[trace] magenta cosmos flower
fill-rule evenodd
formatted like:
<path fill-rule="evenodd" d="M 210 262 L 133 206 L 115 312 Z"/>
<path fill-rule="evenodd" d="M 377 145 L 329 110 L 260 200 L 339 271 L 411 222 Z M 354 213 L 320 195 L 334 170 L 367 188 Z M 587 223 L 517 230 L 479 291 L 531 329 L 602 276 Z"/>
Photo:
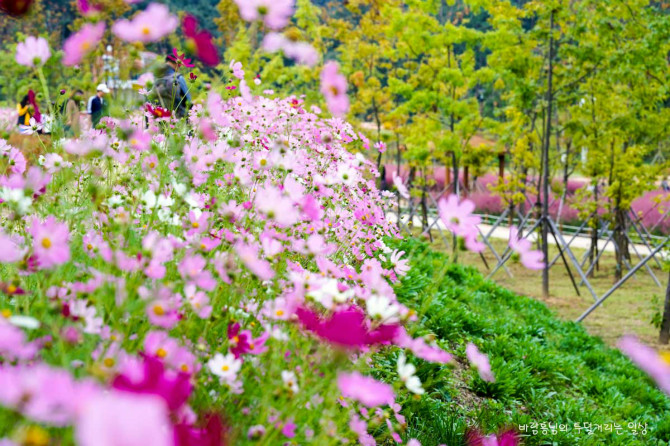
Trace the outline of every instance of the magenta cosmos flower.
<path fill-rule="evenodd" d="M 166 371 L 163 362 L 159 359 L 148 355 L 144 357 L 143 370 L 134 370 L 135 373 L 126 375 L 124 374 L 117 376 L 112 383 L 113 388 L 122 391 L 137 394 L 158 396 L 164 401 L 170 411 L 175 412 L 183 407 L 192 392 L 193 388 L 190 378 L 190 374 L 181 372 L 178 373 Z"/>
<path fill-rule="evenodd" d="M 212 36 L 207 30 L 198 30 L 198 23 L 196 18 L 190 15 L 186 15 L 183 20 L 182 25 L 182 30 L 187 40 L 187 45 L 193 48 L 194 52 L 203 63 L 210 66 L 216 66 L 219 62 L 218 51 L 212 40 Z"/>
<path fill-rule="evenodd" d="M 47 269 L 66 262 L 70 259 L 69 234 L 68 228 L 66 224 L 57 222 L 53 216 L 48 216 L 44 222 L 40 222 L 37 218 L 33 219 L 31 227 L 29 231 L 33 238 L 33 254 L 36 256 L 39 269 Z"/>
<path fill-rule="evenodd" d="M 467 446 L 517 446 L 519 443 L 519 437 L 513 430 L 506 431 L 498 435 L 492 434 L 488 436 L 483 435 L 482 433 L 476 430 L 469 430 L 466 434 Z"/>
<path fill-rule="evenodd" d="M 390 405 L 394 403 L 395 397 L 392 386 L 378 381 L 370 377 L 364 376 L 357 372 L 351 373 L 340 373 L 337 377 L 337 386 L 344 397 L 353 399 L 368 407 L 374 407 L 384 405 Z"/>
<path fill-rule="evenodd" d="M 652 348 L 641 343 L 638 339 L 630 335 L 621 338 L 617 345 L 619 349 L 635 363 L 638 367 L 649 375 L 654 380 L 661 390 L 670 396 L 670 362 L 664 357 L 660 355 Z"/>
<path fill-rule="evenodd" d="M 348 309 L 336 312 L 329 318 L 324 320 L 316 313 L 306 308 L 297 308 L 296 313 L 302 326 L 330 343 L 344 347 L 354 348 L 378 344 L 386 344 L 391 342 L 397 334 L 399 326 L 395 325 L 381 325 L 374 329 L 369 329 L 366 323 L 365 314 L 358 308 L 353 306 Z"/>
<path fill-rule="evenodd" d="M 38 68 L 44 65 L 51 55 L 48 43 L 44 38 L 40 37 L 28 36 L 25 41 L 18 44 L 16 50 L 16 61 L 18 64 L 34 68 Z"/>
<path fill-rule="evenodd" d="M 138 14 L 131 20 L 121 20 L 116 22 L 112 28 L 113 33 L 122 40 L 130 42 L 140 42 L 145 43 L 158 41 L 175 31 L 179 23 L 178 18 L 170 13 L 168 7 L 162 4 L 155 3 L 151 3 L 146 9 Z"/>
<path fill-rule="evenodd" d="M 69 37 L 63 45 L 64 55 L 62 62 L 66 65 L 71 66 L 79 64 L 84 57 L 96 47 L 104 35 L 105 27 L 105 22 L 99 22 L 95 24 L 86 24 L 77 32 Z"/>
<path fill-rule="evenodd" d="M 346 78 L 338 72 L 338 64 L 333 61 L 329 61 L 324 66 L 321 72 L 321 92 L 324 96 L 329 110 L 333 115 L 339 117 L 347 113 L 349 106 L 349 100 L 346 94 L 347 86 Z"/>
<path fill-rule="evenodd" d="M 294 6 L 295 0 L 235 0 L 240 12 L 240 16 L 246 21 L 250 22 L 262 20 L 266 26 L 272 29 L 281 29 L 287 25 L 294 11 Z"/>

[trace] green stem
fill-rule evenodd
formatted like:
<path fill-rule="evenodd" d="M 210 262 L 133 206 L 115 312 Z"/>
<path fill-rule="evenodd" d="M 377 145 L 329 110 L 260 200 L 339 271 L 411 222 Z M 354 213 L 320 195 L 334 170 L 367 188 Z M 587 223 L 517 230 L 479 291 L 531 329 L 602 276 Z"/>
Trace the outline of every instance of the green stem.
<path fill-rule="evenodd" d="M 37 70 L 38 76 L 40 80 L 41 85 L 47 101 L 47 105 L 52 121 L 55 119 L 55 116 L 50 97 L 48 85 L 41 66 Z M 52 124 L 53 126 L 53 121 Z"/>

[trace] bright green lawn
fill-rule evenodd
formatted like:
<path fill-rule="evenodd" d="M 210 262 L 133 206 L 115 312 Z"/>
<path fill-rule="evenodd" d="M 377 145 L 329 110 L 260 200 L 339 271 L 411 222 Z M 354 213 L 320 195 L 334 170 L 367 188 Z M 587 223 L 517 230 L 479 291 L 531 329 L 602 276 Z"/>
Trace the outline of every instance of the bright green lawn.
<path fill-rule="evenodd" d="M 653 383 L 621 354 L 589 334 L 578 324 L 562 321 L 542 303 L 513 293 L 484 279 L 475 269 L 449 263 L 448 256 L 430 249 L 426 244 L 408 238 L 398 246 L 411 254 L 411 270 L 398 289 L 399 299 L 418 312 L 423 331 L 412 335 L 435 334 L 439 344 L 459 357 L 454 368 L 416 361 L 419 374 L 427 393 L 422 399 L 403 403 L 408 422 L 408 437 L 418 437 L 425 446 L 443 444 L 459 446 L 466 423 L 474 423 L 489 433 L 505 426 L 516 428 L 536 422 L 569 425 L 569 431 L 525 436 L 523 445 L 667 445 L 670 440 L 670 399 L 656 389 Z M 497 379 L 492 385 L 482 381 L 465 362 L 464 344 L 470 340 L 491 358 L 493 371 Z M 573 428 L 574 423 L 610 424 L 617 423 L 622 426 L 622 433 L 598 432 L 588 435 Z M 396 358 L 379 356 L 378 375 L 381 379 L 392 374 Z M 635 422 L 648 424 L 647 435 L 633 435 L 628 425 Z"/>

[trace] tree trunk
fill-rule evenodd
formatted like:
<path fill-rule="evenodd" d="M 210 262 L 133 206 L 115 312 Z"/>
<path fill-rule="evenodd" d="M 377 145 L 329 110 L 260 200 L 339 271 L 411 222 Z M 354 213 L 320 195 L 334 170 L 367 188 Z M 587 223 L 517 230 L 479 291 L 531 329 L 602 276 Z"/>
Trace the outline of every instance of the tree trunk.
<path fill-rule="evenodd" d="M 467 195 L 469 191 L 469 166 L 465 165 L 467 166 L 464 166 L 464 195 Z"/>
<path fill-rule="evenodd" d="M 669 272 L 668 286 L 667 284 L 666 292 L 664 308 L 661 326 L 659 336 L 659 343 L 664 344 L 668 344 L 670 339 L 670 274 Z"/>
<path fill-rule="evenodd" d="M 454 188 L 452 191 L 452 186 L 451 181 L 452 183 L 451 174 L 451 169 L 447 164 L 445 167 L 445 190 L 446 188 L 448 192 L 453 192 Z"/>
<path fill-rule="evenodd" d="M 625 211 L 622 210 L 618 204 L 615 210 L 615 227 L 613 237 L 615 244 L 616 259 L 615 278 L 615 282 L 619 281 L 623 276 L 624 261 L 629 258 L 628 251 L 628 241 L 626 237 L 627 231 L 628 229 L 625 217 Z"/>
<path fill-rule="evenodd" d="M 554 43 L 553 35 L 554 19 L 554 11 L 552 10 L 550 17 L 549 56 L 549 62 L 547 82 L 547 110 L 544 145 L 542 155 L 543 159 L 542 184 L 543 193 L 541 235 L 541 245 L 544 261 L 544 267 L 542 273 L 542 291 L 545 298 L 549 297 L 549 266 L 548 243 L 549 221 L 548 222 L 549 208 L 549 151 L 551 134 L 552 114 L 553 93 L 552 89 L 553 73 Z"/>
<path fill-rule="evenodd" d="M 502 152 L 498 154 L 498 168 L 499 166 L 498 173 L 499 179 L 502 185 L 503 179 L 504 181 L 505 160 L 505 154 L 506 153 Z"/>

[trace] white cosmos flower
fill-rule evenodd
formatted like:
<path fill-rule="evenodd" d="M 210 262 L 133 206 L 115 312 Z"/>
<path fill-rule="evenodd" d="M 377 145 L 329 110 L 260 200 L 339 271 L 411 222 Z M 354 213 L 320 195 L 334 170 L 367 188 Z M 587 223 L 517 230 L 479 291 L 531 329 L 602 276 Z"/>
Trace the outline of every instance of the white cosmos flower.
<path fill-rule="evenodd" d="M 297 393 L 299 389 L 297 382 L 297 378 L 294 372 L 285 370 L 281 372 L 282 381 L 287 388 L 293 393 Z"/>
<path fill-rule="evenodd" d="M 25 316 L 18 315 L 14 316 L 11 316 L 7 319 L 10 323 L 18 327 L 29 329 L 36 329 L 40 326 L 40 322 L 36 319 L 29 316 Z"/>
<path fill-rule="evenodd" d="M 338 281 L 334 279 L 329 279 L 322 282 L 319 288 L 309 292 L 308 295 L 327 308 L 334 308 L 334 303 L 345 303 L 353 297 L 354 293 L 353 289 L 348 289 L 342 293 L 338 287 Z"/>
<path fill-rule="evenodd" d="M 236 378 L 242 364 L 241 360 L 235 358 L 234 354 L 229 353 L 225 356 L 218 352 L 213 358 L 208 361 L 207 366 L 214 375 L 218 376 L 228 382 L 232 383 Z"/>
<path fill-rule="evenodd" d="M 400 378 L 404 383 L 408 390 L 418 395 L 421 395 L 425 392 L 421 385 L 421 382 L 417 376 L 415 376 L 416 369 L 414 365 L 407 363 L 405 354 L 401 353 L 398 359 L 397 364 L 397 371 Z"/>
<path fill-rule="evenodd" d="M 397 322 L 400 309 L 399 305 L 394 303 L 388 298 L 384 296 L 372 295 L 366 300 L 366 309 L 369 316 L 373 319 L 375 319 L 385 323 Z"/>
<path fill-rule="evenodd" d="M 117 194 L 111 196 L 107 201 L 109 207 L 114 207 L 119 206 L 124 203 L 122 202 L 124 201 L 123 197 Z"/>
<path fill-rule="evenodd" d="M 0 191 L 0 197 L 3 201 L 15 203 L 18 212 L 22 215 L 26 213 L 30 207 L 32 203 L 32 199 L 30 196 L 26 196 L 23 189 L 2 188 Z"/>

